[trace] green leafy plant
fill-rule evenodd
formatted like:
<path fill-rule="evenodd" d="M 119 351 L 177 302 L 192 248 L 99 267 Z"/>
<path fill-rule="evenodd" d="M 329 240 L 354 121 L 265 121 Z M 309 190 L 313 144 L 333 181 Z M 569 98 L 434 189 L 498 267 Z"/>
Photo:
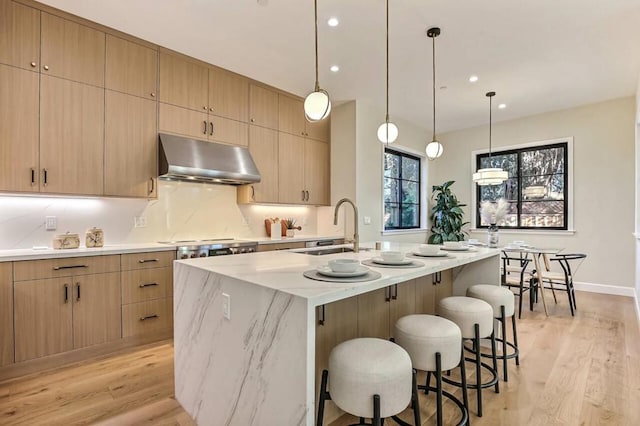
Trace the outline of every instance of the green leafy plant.
<path fill-rule="evenodd" d="M 450 188 L 455 181 L 448 181 L 441 185 L 434 185 L 432 188 L 432 199 L 435 203 L 431 210 L 430 218 L 432 222 L 431 233 L 427 243 L 434 244 L 440 244 L 445 241 L 463 241 L 467 232 L 462 230 L 462 227 L 470 222 L 463 222 L 464 213 L 462 209 L 467 204 L 460 204 L 456 196 Z"/>
<path fill-rule="evenodd" d="M 286 219 L 282 219 L 286 227 L 286 229 L 296 229 L 296 219 L 292 218 L 284 218 Z"/>

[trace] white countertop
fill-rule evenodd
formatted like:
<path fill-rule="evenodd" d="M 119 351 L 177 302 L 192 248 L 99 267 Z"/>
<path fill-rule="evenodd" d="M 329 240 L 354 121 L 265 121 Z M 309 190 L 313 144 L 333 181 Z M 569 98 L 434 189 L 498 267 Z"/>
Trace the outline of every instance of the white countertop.
<path fill-rule="evenodd" d="M 82 247 L 75 249 L 28 249 L 0 250 L 0 262 L 11 261 L 36 260 L 54 258 L 75 257 L 94 256 L 114 254 L 121 254 L 160 251 L 175 251 L 176 247 L 173 245 L 154 243 L 145 243 L 141 244 L 127 244 L 109 245 L 99 248 L 90 248 Z"/>
<path fill-rule="evenodd" d="M 330 236 L 308 235 L 301 235 L 292 237 L 283 237 L 279 240 L 275 240 L 268 237 L 246 238 L 246 240 L 256 241 L 260 244 L 272 244 L 276 243 L 299 242 L 327 240 L 344 239 L 344 236 Z"/>
<path fill-rule="evenodd" d="M 383 274 L 381 278 L 373 281 L 350 283 L 316 281 L 303 277 L 303 272 L 325 265 L 330 259 L 345 258 L 364 260 L 377 256 L 380 252 L 375 250 L 316 256 L 290 251 L 274 251 L 232 256 L 209 257 L 197 259 L 181 260 L 176 263 L 187 265 L 268 288 L 277 290 L 306 299 L 311 306 L 317 306 L 339 300 L 440 271 L 460 266 L 491 257 L 499 255 L 499 249 L 490 249 L 480 247 L 468 252 L 450 252 L 451 256 L 444 258 L 427 258 L 415 259 L 425 264 L 421 267 L 400 269 L 388 268 L 371 268 Z M 420 244 L 392 243 L 387 249 L 408 252 L 415 251 Z M 366 248 L 373 248 L 375 243 L 365 243 L 360 246 Z"/>

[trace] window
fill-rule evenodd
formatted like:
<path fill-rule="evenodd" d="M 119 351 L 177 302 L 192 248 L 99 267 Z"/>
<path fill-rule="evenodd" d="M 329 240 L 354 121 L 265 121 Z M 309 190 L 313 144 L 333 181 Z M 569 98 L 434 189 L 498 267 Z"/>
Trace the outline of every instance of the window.
<path fill-rule="evenodd" d="M 568 230 L 568 193 L 569 181 L 568 142 L 556 143 L 495 152 L 489 157 L 488 153 L 476 155 L 476 164 L 477 168 L 500 167 L 509 172 L 509 179 L 501 185 L 477 187 L 476 195 L 477 207 L 484 200 L 494 201 L 502 197 L 510 203 L 510 208 L 500 228 Z M 482 222 L 478 211 L 476 212 L 476 223 L 478 227 L 487 227 L 487 223 Z"/>
<path fill-rule="evenodd" d="M 385 148 L 384 159 L 384 177 L 383 188 L 384 210 L 384 230 L 390 230 L 411 229 L 420 228 L 420 220 L 421 216 L 420 207 L 421 169 L 420 158 L 406 153 Z"/>

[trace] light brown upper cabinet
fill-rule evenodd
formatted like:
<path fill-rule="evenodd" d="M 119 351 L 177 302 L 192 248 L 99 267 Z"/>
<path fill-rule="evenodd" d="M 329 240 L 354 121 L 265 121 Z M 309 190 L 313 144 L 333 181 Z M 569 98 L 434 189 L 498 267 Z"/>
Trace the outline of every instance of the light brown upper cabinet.
<path fill-rule="evenodd" d="M 133 197 L 145 197 L 152 198 L 157 197 L 157 123 L 156 102 L 139 97 L 117 92 L 106 90 L 105 133 L 105 195 Z"/>
<path fill-rule="evenodd" d="M 195 62 L 165 52 L 161 52 L 160 57 L 160 101 L 164 103 L 175 105 L 194 110 L 208 112 L 208 68 Z"/>
<path fill-rule="evenodd" d="M 249 115 L 251 124 L 272 129 L 278 129 L 278 93 L 258 85 L 251 84 L 249 90 L 249 102 L 250 110 Z"/>
<path fill-rule="evenodd" d="M 41 22 L 42 39 L 41 46 L 41 73 L 97 86 L 104 87 L 105 56 L 105 33 L 53 15 L 43 12 Z"/>
<path fill-rule="evenodd" d="M 209 128 L 208 113 L 191 110 L 164 103 L 159 103 L 159 129 L 161 132 L 174 133 L 199 139 L 206 140 L 209 132 Z"/>
<path fill-rule="evenodd" d="M 0 190 L 7 191 L 35 192 L 39 191 L 38 141 L 39 119 L 38 115 L 39 95 L 38 91 L 39 77 L 37 73 L 31 72 L 0 64 L 0 153 Z"/>
<path fill-rule="evenodd" d="M 105 88 L 149 99 L 157 99 L 157 82 L 158 54 L 156 50 L 110 35 L 106 35 L 106 65 Z"/>
<path fill-rule="evenodd" d="M 330 204 L 330 159 L 329 144 L 311 139 L 305 139 L 304 152 L 304 182 L 306 194 L 306 203 L 316 205 L 326 205 Z"/>
<path fill-rule="evenodd" d="M 306 118 L 304 112 L 304 104 L 302 99 L 296 98 L 282 94 L 278 94 L 278 122 L 280 131 L 292 134 L 326 142 L 330 141 L 330 118 L 317 122 L 309 122 Z"/>
<path fill-rule="evenodd" d="M 221 117 L 235 120 L 243 122 L 248 122 L 249 108 L 249 84 L 247 79 L 243 77 L 224 70 L 219 68 L 211 67 L 209 70 L 209 113 Z"/>
<path fill-rule="evenodd" d="M 307 198 L 304 179 L 305 175 L 305 163 L 304 159 L 305 151 L 305 138 L 293 135 L 287 133 L 279 132 L 278 155 L 278 175 L 279 185 L 278 200 L 280 203 L 295 204 L 305 204 Z"/>
<path fill-rule="evenodd" d="M 242 146 L 248 146 L 248 124 L 234 120 L 216 116 L 209 114 L 209 125 L 208 140 L 213 141 Z"/>
<path fill-rule="evenodd" d="M 238 187 L 238 203 L 246 204 L 251 203 L 269 202 L 270 203 L 278 202 L 278 131 L 251 125 L 249 129 L 249 150 L 260 173 L 261 182 Z"/>
<path fill-rule="evenodd" d="M 103 183 L 104 89 L 44 75 L 41 77 L 40 128 L 40 163 L 41 173 L 40 188 L 41 192 L 68 194 L 82 194 L 99 195 L 103 194 Z"/>
<path fill-rule="evenodd" d="M 329 142 L 331 138 L 330 130 L 331 118 L 330 116 L 325 119 L 321 121 L 317 122 L 306 122 L 306 136 L 315 140 L 321 140 L 319 141 Z"/>
<path fill-rule="evenodd" d="M 16 66 L 22 68 L 34 70 L 38 70 L 40 58 L 40 11 L 8 0 L 2 0 L 0 3 L 0 63 Z"/>

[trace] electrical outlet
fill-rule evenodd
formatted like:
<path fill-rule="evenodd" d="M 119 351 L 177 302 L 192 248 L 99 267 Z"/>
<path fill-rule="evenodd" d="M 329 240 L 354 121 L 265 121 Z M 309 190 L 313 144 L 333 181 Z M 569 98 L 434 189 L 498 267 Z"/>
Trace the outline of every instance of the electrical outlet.
<path fill-rule="evenodd" d="M 136 216 L 138 217 L 134 217 L 134 227 L 137 228 L 143 228 L 147 226 L 147 221 L 145 216 Z"/>
<path fill-rule="evenodd" d="M 222 293 L 223 301 L 223 316 L 228 320 L 230 320 L 230 295 L 226 293 Z"/>
<path fill-rule="evenodd" d="M 45 229 L 48 230 L 56 230 L 57 228 L 57 217 L 55 216 L 46 216 L 45 219 Z"/>
<path fill-rule="evenodd" d="M 371 217 L 367 216 L 364 216 L 363 221 L 364 219 L 364 224 L 366 225 L 370 225 L 371 223 Z"/>

